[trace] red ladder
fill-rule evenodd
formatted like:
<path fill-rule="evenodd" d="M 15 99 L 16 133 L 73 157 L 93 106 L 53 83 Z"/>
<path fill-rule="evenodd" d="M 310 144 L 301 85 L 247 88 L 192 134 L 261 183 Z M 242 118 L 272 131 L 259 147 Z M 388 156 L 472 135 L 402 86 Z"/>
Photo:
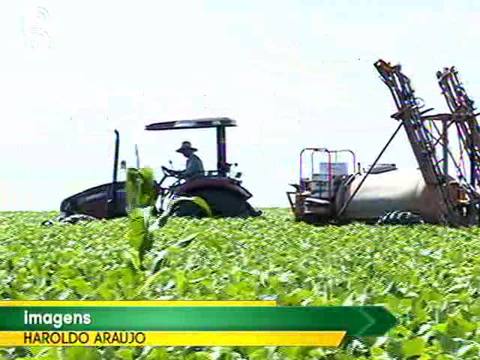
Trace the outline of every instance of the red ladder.
<path fill-rule="evenodd" d="M 455 125 L 457 129 L 457 133 L 464 150 L 468 157 L 470 164 L 470 184 L 474 189 L 480 187 L 480 134 L 479 125 L 476 118 L 474 102 L 470 99 L 458 77 L 458 71 L 453 67 L 449 67 L 437 72 L 438 83 L 452 115 L 451 120 Z"/>

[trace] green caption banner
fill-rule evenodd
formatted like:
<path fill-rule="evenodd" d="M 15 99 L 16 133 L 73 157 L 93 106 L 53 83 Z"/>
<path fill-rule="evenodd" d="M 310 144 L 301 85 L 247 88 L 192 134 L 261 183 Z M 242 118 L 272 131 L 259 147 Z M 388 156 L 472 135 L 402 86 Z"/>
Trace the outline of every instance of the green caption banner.
<path fill-rule="evenodd" d="M 346 331 L 349 336 L 381 336 L 396 324 L 396 318 L 383 307 L 377 306 L 348 307 L 294 307 L 238 306 L 234 307 L 222 306 L 201 307 L 195 306 L 162 306 L 158 307 L 132 306 L 87 306 L 58 307 L 52 306 L 7 306 L 0 306 L 0 331 L 167 331 Z"/>

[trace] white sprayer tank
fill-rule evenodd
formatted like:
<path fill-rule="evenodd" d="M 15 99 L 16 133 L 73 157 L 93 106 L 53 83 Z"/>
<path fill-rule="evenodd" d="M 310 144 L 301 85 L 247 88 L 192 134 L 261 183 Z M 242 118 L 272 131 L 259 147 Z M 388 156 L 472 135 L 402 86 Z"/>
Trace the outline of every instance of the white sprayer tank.
<path fill-rule="evenodd" d="M 438 201 L 434 192 L 431 187 L 426 185 L 419 170 L 397 170 L 387 172 L 369 175 L 345 211 L 343 217 L 350 220 L 372 220 L 377 219 L 382 216 L 387 212 L 396 210 L 413 212 L 421 215 L 425 221 L 432 223 L 438 223 L 440 220 Z M 342 204 L 359 185 L 365 174 L 357 176 L 349 186 L 341 191 L 337 197 L 337 209 L 341 208 Z"/>

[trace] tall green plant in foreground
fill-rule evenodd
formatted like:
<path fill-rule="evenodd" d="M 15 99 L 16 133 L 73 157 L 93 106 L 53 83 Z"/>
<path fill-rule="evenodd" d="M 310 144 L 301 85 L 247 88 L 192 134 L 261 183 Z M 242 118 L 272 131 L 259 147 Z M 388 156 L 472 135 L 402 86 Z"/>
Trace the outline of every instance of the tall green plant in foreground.
<path fill-rule="evenodd" d="M 129 168 L 127 171 L 127 179 L 126 186 L 128 211 L 140 207 L 154 207 L 157 197 L 154 174 L 153 170 L 150 168 L 143 168 L 139 169 L 135 168 Z"/>
<path fill-rule="evenodd" d="M 129 225 L 127 234 L 127 238 L 130 244 L 136 253 L 132 255 L 132 260 L 140 269 L 145 255 L 153 247 L 153 231 L 162 227 L 166 224 L 168 218 L 172 216 L 176 208 L 183 203 L 188 202 L 195 204 L 206 216 L 211 217 L 212 212 L 207 202 L 203 199 L 199 197 L 178 197 L 170 202 L 166 210 L 157 218 L 158 212 L 155 206 L 158 196 L 153 171 L 150 167 L 141 169 L 131 168 L 127 170 L 127 180 L 126 184 Z"/>
<path fill-rule="evenodd" d="M 136 252 L 136 257 L 131 256 L 141 265 L 144 255 L 152 248 L 153 242 L 153 238 L 151 226 L 153 225 L 156 213 L 155 203 L 157 199 L 157 195 L 154 177 L 154 171 L 150 168 L 143 168 L 139 169 L 133 168 L 129 168 L 127 172 L 126 190 L 127 206 L 129 221 L 129 225 L 127 234 L 127 238 L 130 244 Z"/>

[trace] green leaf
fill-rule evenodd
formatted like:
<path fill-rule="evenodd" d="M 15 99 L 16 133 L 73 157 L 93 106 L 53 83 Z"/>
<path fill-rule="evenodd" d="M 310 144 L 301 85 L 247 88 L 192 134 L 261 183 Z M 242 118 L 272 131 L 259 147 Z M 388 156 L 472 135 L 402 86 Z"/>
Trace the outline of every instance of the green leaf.
<path fill-rule="evenodd" d="M 116 357 L 121 360 L 133 360 L 134 358 L 134 350 L 130 348 L 123 348 L 116 351 L 115 354 Z"/>
<path fill-rule="evenodd" d="M 68 360 L 94 360 L 101 359 L 101 356 L 97 349 L 88 347 L 70 347 L 65 349 L 65 359 Z"/>
<path fill-rule="evenodd" d="M 73 288 L 75 289 L 75 291 L 81 295 L 87 295 L 91 294 L 94 290 L 89 283 L 85 280 L 81 278 L 75 278 L 77 279 L 70 280 L 68 281 L 68 285 Z"/>
<path fill-rule="evenodd" d="M 146 360 L 166 360 L 170 359 L 168 352 L 164 349 L 166 348 L 153 348 L 148 354 L 145 359 Z"/>
<path fill-rule="evenodd" d="M 194 239 L 199 235 L 198 231 L 197 233 L 193 233 L 187 236 L 176 243 L 175 244 L 174 246 L 181 248 L 184 248 L 191 244 Z"/>
<path fill-rule="evenodd" d="M 408 358 L 414 356 L 418 356 L 422 354 L 425 348 L 425 340 L 422 338 L 417 338 L 410 339 L 403 342 L 402 347 L 402 351 L 405 357 Z"/>
<path fill-rule="evenodd" d="M 183 296 L 185 292 L 187 283 L 187 280 L 186 275 L 184 271 L 178 270 L 175 274 L 175 282 L 177 291 L 180 296 Z"/>
<path fill-rule="evenodd" d="M 149 225 L 151 214 L 151 208 L 143 208 L 145 209 L 136 208 L 130 212 L 129 217 L 129 228 L 127 234 L 127 238 L 130 244 L 134 249 L 138 251 L 140 261 L 142 261 L 145 253 L 151 249 L 153 245 L 153 234 L 149 230 Z"/>
<path fill-rule="evenodd" d="M 173 209 L 181 203 L 184 202 L 189 202 L 193 203 L 201 209 L 207 217 L 211 217 L 213 215 L 210 207 L 206 201 L 202 198 L 198 196 L 189 197 L 185 196 L 180 196 L 171 201 L 170 205 L 169 203 L 169 208 Z"/>
<path fill-rule="evenodd" d="M 127 173 L 126 189 L 127 197 L 127 206 L 130 211 L 138 207 L 145 207 L 154 206 L 158 196 L 156 189 L 156 184 L 154 178 L 154 171 L 150 168 L 144 168 L 140 169 L 132 168 L 128 168 Z"/>
<path fill-rule="evenodd" d="M 448 318 L 446 333 L 453 337 L 465 337 L 466 333 L 474 331 L 478 326 L 474 323 L 470 322 L 465 319 L 460 315 L 455 315 L 457 316 L 452 316 Z"/>
<path fill-rule="evenodd" d="M 192 199 L 193 202 L 203 210 L 206 215 L 206 216 L 211 217 L 212 215 L 212 211 L 210 207 L 206 201 L 202 198 L 198 196 L 194 196 Z"/>

